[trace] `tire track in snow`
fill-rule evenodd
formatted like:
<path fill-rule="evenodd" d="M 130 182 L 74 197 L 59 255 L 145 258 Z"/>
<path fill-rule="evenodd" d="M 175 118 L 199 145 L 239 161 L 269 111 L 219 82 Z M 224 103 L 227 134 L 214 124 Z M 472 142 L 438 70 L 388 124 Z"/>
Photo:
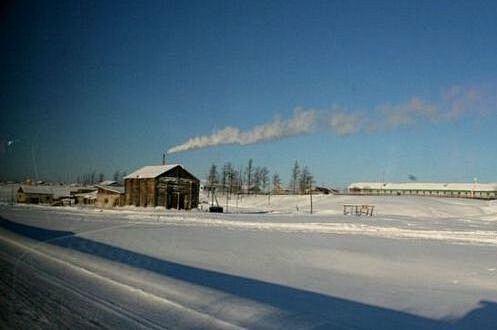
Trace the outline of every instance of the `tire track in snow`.
<path fill-rule="evenodd" d="M 49 273 L 39 267 L 37 267 L 24 261 L 20 261 L 24 266 L 36 272 L 37 275 L 45 281 L 55 286 L 63 289 L 103 309 L 129 321 L 141 328 L 158 329 L 168 329 L 158 324 L 148 320 L 136 314 L 131 311 L 113 304 L 94 295 L 90 294 L 78 289 L 71 285 L 66 281 L 55 275 Z M 24 256 L 30 253 L 48 259 L 53 262 L 56 262 L 65 266 L 70 266 L 67 263 L 39 251 L 35 251 L 31 248 L 4 237 L 0 236 L 0 239 L 21 249 L 28 250 L 24 254 Z M 71 265 L 71 268 L 80 268 L 79 272 L 89 272 L 81 267 Z M 16 290 L 14 286 L 12 290 Z"/>
<path fill-rule="evenodd" d="M 242 327 L 204 313 L 170 300 L 120 282 L 115 280 L 53 256 L 47 253 L 37 250 L 0 235 L 0 239 L 25 251 L 22 256 L 30 254 L 47 260 L 60 266 L 69 268 L 79 274 L 83 274 L 94 279 L 105 283 L 110 286 L 135 294 L 139 294 L 144 298 L 148 299 L 165 306 L 165 308 L 174 309 L 180 313 L 187 314 L 196 322 L 201 322 L 211 328 L 236 329 L 241 329 Z M 128 320 L 142 328 L 151 329 L 168 329 L 162 325 L 143 317 L 127 308 L 118 306 L 108 301 L 73 287 L 66 281 L 39 268 L 21 261 L 24 265 L 34 269 L 42 275 L 46 281 L 54 285 L 62 288 L 90 302 L 100 306 L 106 310 L 111 312 Z M 67 235 L 66 238 L 78 235 Z M 118 227 L 130 226 L 130 224 Z M 102 231 L 100 229 L 95 231 Z"/>
<path fill-rule="evenodd" d="M 113 304 L 94 295 L 89 294 L 70 285 L 68 282 L 46 272 L 39 268 L 26 264 L 24 265 L 37 272 L 37 275 L 47 282 L 56 287 L 61 288 L 93 304 L 98 306 L 104 310 L 125 319 L 129 322 L 134 324 L 137 327 L 147 329 L 168 329 L 168 328 L 144 318 L 126 309 Z"/>

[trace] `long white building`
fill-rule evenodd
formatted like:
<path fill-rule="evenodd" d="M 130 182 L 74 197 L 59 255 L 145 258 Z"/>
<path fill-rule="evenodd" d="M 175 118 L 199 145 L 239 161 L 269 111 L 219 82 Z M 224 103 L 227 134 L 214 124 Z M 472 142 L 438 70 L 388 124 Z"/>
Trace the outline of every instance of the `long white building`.
<path fill-rule="evenodd" d="M 399 183 L 365 182 L 358 183 L 352 183 L 348 188 L 349 193 L 367 195 L 412 195 L 431 196 L 454 197 L 468 198 L 487 199 L 497 199 L 497 183 L 425 183 L 421 182 Z"/>

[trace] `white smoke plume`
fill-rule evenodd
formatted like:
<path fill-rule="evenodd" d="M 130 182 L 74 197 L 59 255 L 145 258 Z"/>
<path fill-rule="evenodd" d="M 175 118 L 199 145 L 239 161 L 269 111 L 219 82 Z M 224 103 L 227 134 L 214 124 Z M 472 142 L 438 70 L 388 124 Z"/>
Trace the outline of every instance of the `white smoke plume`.
<path fill-rule="evenodd" d="M 301 108 L 297 108 L 294 112 L 294 116 L 287 120 L 282 120 L 278 118 L 271 122 L 266 124 L 259 125 L 248 131 L 243 131 L 238 128 L 229 126 L 215 132 L 210 135 L 200 136 L 191 138 L 184 143 L 170 148 L 167 153 L 173 153 L 215 146 L 219 145 L 234 144 L 244 145 L 257 143 L 267 141 L 275 140 L 287 137 L 305 134 L 313 132 L 316 120 L 316 112 L 313 110 L 305 110 Z"/>
<path fill-rule="evenodd" d="M 366 121 L 364 129 L 369 132 L 374 132 L 397 128 L 399 127 L 413 125 L 421 121 L 427 120 L 432 122 L 436 122 L 440 120 L 442 116 L 438 105 L 432 103 L 426 102 L 418 97 L 414 97 L 408 102 L 396 104 L 384 104 L 375 108 L 374 114 Z"/>
<path fill-rule="evenodd" d="M 194 137 L 179 145 L 170 148 L 167 152 L 174 153 L 220 145 L 233 144 L 245 145 L 281 139 L 288 137 L 312 133 L 318 130 L 330 131 L 339 136 L 345 136 L 363 132 L 371 133 L 405 127 L 427 122 L 435 123 L 459 120 L 466 114 L 470 114 L 474 116 L 486 116 L 495 114 L 497 110 L 497 88 L 488 86 L 470 87 L 455 86 L 446 90 L 437 102 L 426 101 L 418 97 L 413 97 L 407 102 L 395 104 L 387 103 L 365 112 L 351 111 L 345 108 L 335 107 L 327 111 L 307 110 L 303 108 L 295 109 L 293 117 L 285 120 L 277 118 L 271 122 L 259 125 L 249 130 L 244 131 L 236 127 L 229 126 L 214 132 L 209 135 Z"/>
<path fill-rule="evenodd" d="M 332 132 L 340 136 L 344 136 L 351 135 L 360 131 L 361 129 L 363 119 L 360 115 L 353 113 L 348 113 L 341 111 L 337 111 L 329 114 L 327 123 Z"/>

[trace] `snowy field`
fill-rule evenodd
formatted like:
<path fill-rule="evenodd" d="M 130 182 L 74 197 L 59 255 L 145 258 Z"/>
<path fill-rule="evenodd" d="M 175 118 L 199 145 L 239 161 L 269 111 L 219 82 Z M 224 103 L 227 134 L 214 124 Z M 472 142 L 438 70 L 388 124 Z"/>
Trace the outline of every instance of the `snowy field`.
<path fill-rule="evenodd" d="M 1 204 L 0 209 L 0 255 L 1 277 L 0 328 L 178 328 L 337 329 L 497 329 L 497 202 L 491 201 L 418 197 L 374 197 L 313 195 L 314 215 L 309 213 L 309 196 L 254 196 L 230 200 L 227 214 L 128 208 L 105 210 L 66 207 L 58 208 Z M 375 214 L 371 217 L 343 216 L 343 204 L 375 204 Z M 226 197 L 218 196 L 221 205 L 226 206 Z"/>

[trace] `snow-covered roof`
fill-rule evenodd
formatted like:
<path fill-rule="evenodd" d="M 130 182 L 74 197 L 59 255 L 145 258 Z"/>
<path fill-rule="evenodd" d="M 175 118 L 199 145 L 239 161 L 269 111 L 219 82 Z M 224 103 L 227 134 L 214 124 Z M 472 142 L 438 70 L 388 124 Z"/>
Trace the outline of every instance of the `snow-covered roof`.
<path fill-rule="evenodd" d="M 361 189 L 394 190 L 426 190 L 449 191 L 497 191 L 497 183 L 432 183 L 420 182 L 398 183 L 369 182 L 368 182 L 361 182 L 357 183 L 352 183 L 347 189 Z"/>
<path fill-rule="evenodd" d="M 53 193 L 49 186 L 37 186 L 25 185 L 21 185 L 20 189 L 25 193 L 47 194 L 53 194 Z"/>
<path fill-rule="evenodd" d="M 169 171 L 178 166 L 182 167 L 183 169 L 182 165 L 176 164 L 170 164 L 168 165 L 163 165 L 145 166 L 130 174 L 124 177 L 124 179 L 141 178 L 154 178 L 164 173 Z"/>
<path fill-rule="evenodd" d="M 95 189 L 95 191 L 84 193 L 78 193 L 73 196 L 79 197 L 82 197 L 90 199 L 96 199 L 97 195 L 97 191 Z"/>
<path fill-rule="evenodd" d="M 100 186 L 114 186 L 118 184 L 116 181 L 110 180 L 105 180 L 101 182 L 97 185 Z"/>
<path fill-rule="evenodd" d="M 105 190 L 122 194 L 126 191 L 125 190 L 123 186 L 99 186 L 97 185 L 98 188 Z"/>
<path fill-rule="evenodd" d="M 73 187 L 66 186 L 62 186 L 30 185 L 21 185 L 20 189 L 25 193 L 32 194 L 42 194 L 53 195 L 53 198 L 68 197 L 70 196 L 72 191 L 74 191 Z"/>

